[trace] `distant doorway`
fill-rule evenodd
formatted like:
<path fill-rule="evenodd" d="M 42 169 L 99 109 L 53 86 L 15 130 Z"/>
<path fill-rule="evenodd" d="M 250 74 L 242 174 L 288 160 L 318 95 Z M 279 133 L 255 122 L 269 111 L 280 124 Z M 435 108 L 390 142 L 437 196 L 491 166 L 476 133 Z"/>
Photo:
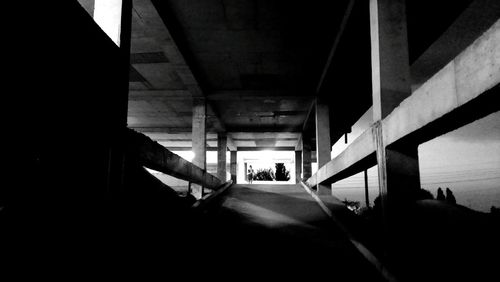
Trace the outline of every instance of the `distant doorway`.
<path fill-rule="evenodd" d="M 257 151 L 253 152 L 250 151 L 238 153 L 238 163 L 243 164 L 238 167 L 237 183 L 254 184 L 295 184 L 294 174 L 295 176 L 295 166 L 294 159 L 295 155 L 293 151 Z M 252 182 L 249 178 L 249 171 L 251 165 L 254 173 L 252 175 Z"/>

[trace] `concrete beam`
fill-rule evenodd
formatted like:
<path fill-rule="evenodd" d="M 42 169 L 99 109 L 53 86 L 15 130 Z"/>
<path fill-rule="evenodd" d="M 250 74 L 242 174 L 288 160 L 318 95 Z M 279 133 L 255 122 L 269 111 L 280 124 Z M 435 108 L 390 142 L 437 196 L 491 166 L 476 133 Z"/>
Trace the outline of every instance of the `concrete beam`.
<path fill-rule="evenodd" d="M 295 150 L 297 151 L 301 151 L 303 146 L 302 140 L 302 136 L 301 134 L 299 138 L 298 139 L 296 147 L 295 145 Z"/>
<path fill-rule="evenodd" d="M 192 132 L 192 127 L 177 127 L 159 126 L 149 127 L 151 126 L 144 127 L 146 126 L 128 126 L 129 128 L 142 133 L 173 133 L 171 134 L 178 133 L 188 133 Z"/>
<path fill-rule="evenodd" d="M 133 101 L 154 100 L 180 100 L 191 101 L 192 99 L 191 93 L 186 89 L 182 90 L 131 90 L 129 93 L 129 100 Z"/>
<path fill-rule="evenodd" d="M 399 147 L 405 144 L 420 144 L 472 122 L 477 119 L 500 110 L 500 104 L 495 102 L 500 93 L 500 21 L 497 21 L 494 25 L 444 68 L 427 81 L 408 98 L 401 103 L 381 124 L 375 124 L 360 136 L 339 155 L 324 166 L 320 168 L 316 174 L 307 180 L 308 185 L 313 187 L 320 183 L 330 184 L 353 175 L 375 165 L 376 141 L 375 135 L 382 133 L 386 146 Z"/>
<path fill-rule="evenodd" d="M 349 2 L 344 13 L 344 15 L 340 26 L 339 31 L 338 31 L 328 58 L 325 66 L 323 69 L 322 76 L 321 74 L 320 80 L 316 88 L 316 93 L 319 93 L 322 87 L 323 83 L 324 80 L 329 70 L 334 56 L 341 38 L 344 33 L 347 23 L 352 11 L 355 1 L 356 0 L 349 0 Z"/>
<path fill-rule="evenodd" d="M 472 44 L 421 86 L 392 113 L 383 121 L 384 137 L 388 146 L 404 139 L 420 143 L 424 142 L 464 125 L 498 110 L 499 102 L 488 103 L 498 94 L 494 88 L 498 88 L 500 80 L 500 19 Z"/>
<path fill-rule="evenodd" d="M 311 96 L 287 91 L 274 91 L 252 90 L 229 90 L 227 91 L 220 91 L 212 92 L 207 95 L 207 99 L 211 101 L 230 101 L 253 100 L 257 99 L 262 100 L 267 100 L 271 103 L 274 102 L 278 102 L 281 100 L 311 100 L 315 98 Z"/>
<path fill-rule="evenodd" d="M 193 151 L 192 147 L 170 147 L 168 146 L 164 148 L 166 148 L 171 151 Z M 206 151 L 217 151 L 218 149 L 219 148 L 213 147 L 207 147 Z"/>
<path fill-rule="evenodd" d="M 188 50 L 186 42 L 183 39 L 182 33 L 179 29 L 173 17 L 168 17 L 169 12 L 166 4 L 156 1 L 151 2 L 162 19 L 163 22 L 170 35 L 178 61 L 184 63 L 186 66 L 182 76 L 184 78 L 183 83 L 185 84 L 193 99 L 202 98 L 202 97 L 206 99 L 207 94 L 203 91 L 199 75 L 197 75 L 194 62 Z M 226 132 L 226 129 L 219 114 L 212 105 L 205 100 L 206 106 L 209 112 L 212 112 L 216 118 L 214 122 L 213 126 L 217 132 Z"/>
<path fill-rule="evenodd" d="M 412 87 L 418 87 L 445 66 L 469 46 L 495 23 L 498 19 L 500 12 L 500 1 L 494 0 L 474 0 L 458 17 L 453 23 L 411 66 L 411 71 Z"/>
<path fill-rule="evenodd" d="M 228 135 L 226 135 L 227 137 L 227 148 L 231 151 L 235 151 L 237 150 L 236 146 L 232 137 Z"/>
<path fill-rule="evenodd" d="M 262 151 L 266 150 L 275 151 L 294 151 L 295 149 L 295 147 L 237 147 L 237 151 Z"/>
<path fill-rule="evenodd" d="M 218 189 L 223 184 L 221 180 L 207 172 L 203 169 L 180 157 L 146 136 L 132 130 L 127 130 L 126 141 L 127 139 L 127 150 L 128 156 L 136 160 L 142 165 L 151 169 L 159 171 L 177 178 L 192 182 L 214 190 Z"/>
<path fill-rule="evenodd" d="M 302 127 L 302 131 L 300 132 L 306 132 L 307 127 L 308 123 L 308 122 L 312 117 L 313 113 L 315 109 L 316 104 L 316 100 L 313 100 L 310 105 L 307 113 Z"/>
<path fill-rule="evenodd" d="M 210 94 L 205 97 L 208 101 L 236 101 L 249 100 L 253 101 L 257 99 L 270 103 L 276 103 L 282 100 L 311 100 L 315 98 L 305 95 L 291 94 L 286 92 L 266 91 L 219 91 Z M 160 99 L 169 100 L 191 100 L 192 96 L 190 91 L 186 89 L 180 89 L 170 90 L 166 89 L 164 90 L 135 90 L 131 91 L 131 99 L 136 100 Z"/>
<path fill-rule="evenodd" d="M 342 179 L 353 175 L 367 168 L 376 164 L 375 151 L 376 153 L 373 130 L 372 128 L 367 130 L 355 140 L 345 150 L 332 160 L 325 165 L 319 168 L 317 172 L 307 180 L 307 184 L 311 187 L 314 187 L 318 184 L 331 184 Z M 365 166 L 361 166 L 358 164 L 365 164 Z"/>

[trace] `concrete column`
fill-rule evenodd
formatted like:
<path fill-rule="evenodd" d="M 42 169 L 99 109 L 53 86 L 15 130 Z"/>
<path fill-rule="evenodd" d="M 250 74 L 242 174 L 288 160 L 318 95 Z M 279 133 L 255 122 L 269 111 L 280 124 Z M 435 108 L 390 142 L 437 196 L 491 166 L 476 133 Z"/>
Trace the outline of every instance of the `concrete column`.
<path fill-rule="evenodd" d="M 105 31 L 120 48 L 122 68 L 120 66 L 120 82 L 116 85 L 116 89 L 120 94 L 114 101 L 116 108 L 115 119 L 120 126 L 116 128 L 117 132 L 113 133 L 114 136 L 121 137 L 122 128 L 125 128 L 127 124 L 128 102 L 130 53 L 131 31 L 132 7 L 132 0 L 109 1 L 99 0 L 79 0 L 80 4 L 94 17 L 95 22 L 103 29 L 110 29 Z M 109 194 L 121 194 L 125 190 L 126 172 L 127 168 L 126 145 L 123 140 L 119 138 L 116 143 L 114 141 L 109 149 L 107 186 Z M 106 20 L 107 15 L 111 18 Z"/>
<path fill-rule="evenodd" d="M 206 102 L 205 98 L 201 97 L 193 97 L 193 109 L 192 132 L 192 146 L 194 154 L 193 164 L 206 171 Z M 192 192 L 194 196 L 198 198 L 202 197 L 203 191 L 203 187 L 202 187 L 193 183 L 192 188 Z"/>
<path fill-rule="evenodd" d="M 231 151 L 230 154 L 230 169 L 231 179 L 236 185 L 237 167 L 237 151 Z"/>
<path fill-rule="evenodd" d="M 405 0 L 370 0 L 370 18 L 371 40 L 371 48 L 373 100 L 373 108 L 374 122 L 383 119 L 406 98 L 411 94 L 410 85 L 410 75 L 405 4 Z"/>
<path fill-rule="evenodd" d="M 227 142 L 227 135 L 224 133 L 219 133 L 218 136 L 218 156 L 217 175 L 220 180 L 224 182 L 227 180 L 226 173 L 226 162 Z"/>
<path fill-rule="evenodd" d="M 318 169 L 327 164 L 331 159 L 331 155 L 330 122 L 329 107 L 327 104 L 317 100 L 316 103 L 316 113 L 315 117 L 316 131 L 316 157 L 318 165 Z M 318 184 L 316 188 L 319 194 L 331 194 L 331 185 L 324 185 Z"/>
<path fill-rule="evenodd" d="M 310 145 L 311 140 L 307 139 L 304 138 L 304 135 L 303 137 L 303 141 L 302 160 L 302 166 L 303 180 L 306 180 L 312 176 L 311 155 L 311 143 Z"/>
<path fill-rule="evenodd" d="M 301 180 L 302 164 L 302 151 L 295 151 L 295 167 L 296 183 L 300 183 L 302 179 Z"/>
<path fill-rule="evenodd" d="M 323 166 L 331 160 L 331 153 L 330 130 L 329 105 L 318 101 L 316 101 L 316 114 L 315 118 L 316 128 L 316 150 L 318 166 L 318 169 Z"/>
<path fill-rule="evenodd" d="M 401 144 L 388 148 L 383 137 L 382 119 L 386 117 L 406 98 L 411 95 L 410 82 L 410 66 L 409 66 L 405 0 L 370 0 L 370 13 L 372 72 L 373 104 L 374 131 L 377 150 L 377 156 L 381 203 L 386 232 L 387 248 L 389 254 L 397 252 L 397 240 L 403 238 L 398 234 L 405 222 L 404 212 L 414 198 L 420 187 L 418 156 L 417 146 L 413 144 Z"/>
<path fill-rule="evenodd" d="M 93 14 L 95 22 L 99 25 L 104 32 L 120 47 L 121 18 L 122 12 L 122 0 L 95 0 L 94 5 L 94 9 Z"/>

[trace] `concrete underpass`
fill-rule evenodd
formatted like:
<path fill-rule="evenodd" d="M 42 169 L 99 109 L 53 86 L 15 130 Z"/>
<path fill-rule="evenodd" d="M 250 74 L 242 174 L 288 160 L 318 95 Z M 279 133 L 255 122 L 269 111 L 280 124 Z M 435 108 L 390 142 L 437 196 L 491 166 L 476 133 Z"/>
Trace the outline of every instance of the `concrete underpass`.
<path fill-rule="evenodd" d="M 425 195 L 418 146 L 500 112 L 500 2 L 495 0 L 419 1 L 392 0 L 290 1 L 266 0 L 66 0 L 5 3 L 4 13 L 18 17 L 4 21 L 3 108 L 2 184 L 0 190 L 0 256 L 9 262 L 4 267 L 19 278 L 60 276 L 66 280 L 137 277 L 142 280 L 156 274 L 167 280 L 265 280 L 270 277 L 283 281 L 294 279 L 349 281 L 485 281 L 494 275 L 499 251 L 499 211 L 479 212 Z M 364 172 L 365 213 L 335 196 L 338 182 Z M 368 169 L 376 170 L 376 200 L 369 198 Z M 247 171 L 252 164 L 262 170 L 250 177 Z M 365 117 L 362 130 L 355 126 Z M 339 142 L 344 148 L 334 154 Z M 257 179 L 257 173 L 268 176 Z"/>

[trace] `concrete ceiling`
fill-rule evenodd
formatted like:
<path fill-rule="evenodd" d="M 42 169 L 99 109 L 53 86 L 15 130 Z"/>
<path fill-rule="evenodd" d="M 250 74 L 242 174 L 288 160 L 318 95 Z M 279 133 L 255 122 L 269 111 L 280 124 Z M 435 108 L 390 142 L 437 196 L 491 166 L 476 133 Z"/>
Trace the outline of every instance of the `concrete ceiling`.
<path fill-rule="evenodd" d="M 134 0 L 132 23 L 131 62 L 128 125 L 147 134 L 168 147 L 191 147 L 192 96 L 206 96 L 209 106 L 207 124 L 209 133 L 228 132 L 236 147 L 281 147 L 292 148 L 296 146 L 310 105 L 315 97 L 315 87 L 335 35 L 335 29 L 344 11 L 347 1 L 338 1 L 335 6 L 316 5 L 278 1 L 218 1 L 164 1 Z M 216 134 L 208 134 L 207 141 L 209 147 L 216 147 Z"/>
<path fill-rule="evenodd" d="M 216 147 L 216 132 L 227 132 L 236 147 L 275 147 L 290 148 L 296 145 L 304 128 L 308 138 L 313 138 L 314 124 L 310 110 L 312 101 L 317 97 L 323 97 L 330 105 L 332 143 L 350 130 L 350 126 L 371 106 L 371 81 L 369 15 L 367 1 L 355 1 L 346 25 L 342 30 L 341 23 L 350 1 L 309 1 L 261 0 L 133 0 L 130 84 L 128 125 L 147 134 L 169 148 L 191 147 L 192 97 L 206 96 L 208 107 L 207 119 L 208 147 Z M 435 58 L 432 45 L 469 4 L 472 0 L 460 0 L 454 5 L 437 6 L 427 1 L 408 1 L 408 24 L 411 62 L 416 66 L 411 71 L 423 75 L 424 56 Z M 334 41 L 340 33 L 341 39 L 329 68 L 325 66 Z M 317 87 L 323 73 L 326 77 L 321 88 Z M 424 32 L 426 28 L 433 32 Z"/>

